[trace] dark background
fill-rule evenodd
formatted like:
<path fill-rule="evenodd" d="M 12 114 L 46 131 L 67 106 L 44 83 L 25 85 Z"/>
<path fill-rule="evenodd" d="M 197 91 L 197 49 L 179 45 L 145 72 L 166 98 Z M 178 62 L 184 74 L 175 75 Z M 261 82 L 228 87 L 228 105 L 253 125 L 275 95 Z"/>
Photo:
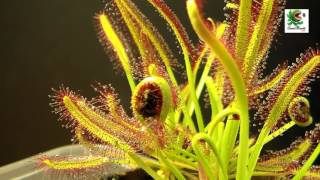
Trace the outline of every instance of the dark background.
<path fill-rule="evenodd" d="M 56 147 L 70 143 L 70 133 L 61 127 L 60 123 L 56 121 L 57 117 L 51 113 L 48 96 L 51 92 L 52 87 L 56 88 L 63 84 L 75 90 L 81 90 L 81 94 L 89 98 L 95 95 L 90 85 L 96 81 L 113 84 L 121 96 L 122 103 L 128 107 L 130 98 L 129 89 L 125 77 L 114 72 L 111 63 L 97 39 L 93 21 L 93 15 L 104 7 L 103 3 L 99 0 L 31 0 L 27 1 L 17 0 L 0 1 L 0 47 L 0 139 L 0 166 L 35 154 Z M 319 3 L 315 0 L 302 1 L 298 0 L 288 0 L 286 8 L 308 8 L 310 12 L 310 34 L 284 34 L 282 22 L 269 58 L 270 68 L 285 60 L 293 61 L 302 52 L 310 46 L 315 47 L 316 42 L 320 41 L 319 12 Z M 192 39 L 196 39 L 190 27 L 185 10 L 185 0 L 173 0 L 168 3 L 181 19 L 191 35 Z M 223 21 L 223 0 L 208 2 L 206 8 L 207 15 L 218 21 Z M 316 121 L 320 117 L 319 96 L 320 85 L 319 81 L 312 84 L 313 91 L 310 97 L 313 117 Z M 302 135 L 305 130 L 301 128 L 293 128 L 287 137 L 278 138 L 283 142 L 291 142 L 285 138 L 293 139 L 298 135 Z M 269 147 L 274 147 L 277 143 L 270 143 Z M 149 7 L 145 5 L 139 0 L 143 7 Z M 160 19 L 157 15 L 151 18 Z M 155 26 L 164 27 L 160 23 Z M 160 31 L 165 33 L 165 27 Z M 147 14 L 155 15 L 152 11 Z M 144 8 L 143 11 L 151 8 Z M 168 37 L 172 42 L 172 37 Z"/>

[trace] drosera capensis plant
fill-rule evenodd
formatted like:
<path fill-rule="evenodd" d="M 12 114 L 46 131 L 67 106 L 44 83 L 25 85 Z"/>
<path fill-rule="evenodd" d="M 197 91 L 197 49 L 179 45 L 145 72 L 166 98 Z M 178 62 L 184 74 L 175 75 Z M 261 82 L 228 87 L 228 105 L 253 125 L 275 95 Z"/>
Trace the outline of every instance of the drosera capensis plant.
<path fill-rule="evenodd" d="M 123 69 L 131 89 L 131 116 L 121 107 L 118 95 L 113 87 L 98 83 L 92 87 L 100 94 L 96 99 L 88 100 L 65 87 L 54 90 L 54 95 L 50 96 L 55 111 L 75 135 L 75 139 L 90 151 L 90 156 L 78 157 L 42 157 L 38 160 L 41 166 L 56 173 L 79 178 L 102 177 L 111 164 L 118 164 L 130 170 L 141 168 L 154 179 L 250 179 L 254 176 L 301 179 L 320 179 L 320 166 L 313 165 L 320 152 L 320 125 L 315 123 L 310 113 L 310 105 L 307 98 L 310 91 L 309 83 L 316 79 L 320 64 L 320 51 L 316 48 L 310 48 L 291 65 L 281 64 L 268 76 L 263 71 L 267 62 L 268 52 L 277 29 L 285 2 L 281 0 L 231 0 L 226 2 L 226 20 L 221 23 L 214 22 L 211 18 L 206 18 L 201 10 L 202 4 L 200 0 L 186 0 L 186 6 L 189 18 L 193 28 L 200 40 L 200 46 L 193 46 L 184 28 L 172 10 L 161 0 L 146 0 L 167 23 L 178 41 L 183 57 L 184 66 L 180 66 L 173 53 L 153 24 L 145 17 L 134 3 L 129 0 L 111 0 L 106 2 L 106 8 L 95 16 L 100 41 L 119 67 Z M 270 152 L 263 152 L 264 145 L 280 136 L 293 126 L 314 126 L 313 130 L 306 132 L 305 136 L 297 138 L 290 146 L 282 150 Z M 210 119 L 204 119 L 203 110 L 199 99 L 203 93 L 207 93 L 211 111 Z M 187 78 L 186 82 L 179 82 L 174 69 L 185 68 Z M 258 126 L 258 131 L 253 131 L 253 126 Z"/>

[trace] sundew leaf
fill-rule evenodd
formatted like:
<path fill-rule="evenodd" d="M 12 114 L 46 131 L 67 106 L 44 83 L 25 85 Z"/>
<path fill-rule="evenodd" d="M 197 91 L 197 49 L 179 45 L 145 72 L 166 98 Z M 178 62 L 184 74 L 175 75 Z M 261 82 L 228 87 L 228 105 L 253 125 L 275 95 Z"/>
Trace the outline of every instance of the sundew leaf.
<path fill-rule="evenodd" d="M 172 10 L 166 5 L 164 0 L 147 0 L 151 8 L 163 18 L 169 30 L 175 37 L 183 53 L 185 72 L 179 73 L 187 75 L 188 81 L 180 83 L 173 72 L 177 66 L 174 52 L 169 48 L 168 44 L 149 19 L 142 14 L 138 7 L 131 0 L 110 0 L 96 18 L 99 40 L 126 75 L 131 89 L 131 111 L 128 115 L 120 102 L 118 95 L 111 85 L 96 84 L 92 86 L 99 96 L 89 100 L 62 86 L 51 95 L 51 106 L 67 128 L 73 133 L 75 142 L 82 144 L 89 152 L 88 156 L 74 157 L 39 157 L 40 167 L 66 178 L 71 177 L 81 179 L 100 178 L 112 174 L 123 173 L 140 168 L 155 179 L 224 179 L 235 178 L 240 180 L 250 179 L 254 176 L 272 176 L 278 178 L 319 178 L 319 166 L 312 166 L 320 151 L 319 139 L 320 135 L 320 125 L 316 124 L 315 128 L 283 150 L 267 152 L 262 151 L 264 145 L 282 134 L 295 125 L 302 127 L 312 125 L 313 119 L 310 112 L 310 105 L 307 97 L 310 91 L 309 83 L 316 79 L 320 64 L 320 50 L 311 48 L 292 65 L 282 64 L 265 77 L 262 73 L 266 65 L 269 48 L 277 29 L 285 0 L 230 0 L 226 2 L 227 18 L 224 23 L 217 23 L 209 17 L 204 17 L 201 0 L 187 0 L 187 10 L 192 26 L 199 37 L 200 46 L 194 48 L 181 22 Z M 204 88 L 208 91 L 211 110 L 211 117 L 207 120 L 199 99 Z M 252 130 L 251 126 L 256 126 L 258 120 L 259 131 Z M 116 172 L 110 169 L 115 166 L 120 169 Z M 204 67 L 201 61 L 206 61 Z"/>
<path fill-rule="evenodd" d="M 319 70 L 320 58 L 318 50 L 314 50 L 310 49 L 297 63 L 299 64 L 295 65 L 295 64 L 290 67 L 288 72 L 281 82 L 278 86 L 274 88 L 273 92 L 271 92 L 267 98 L 268 99 L 268 103 L 266 107 L 269 110 L 259 112 L 261 117 L 267 117 L 266 120 L 257 140 L 255 149 L 250 157 L 250 163 L 252 163 L 250 170 L 253 171 L 254 166 L 263 145 L 264 138 L 268 135 L 272 128 L 279 119 L 283 116 L 286 111 L 291 100 L 297 96 L 302 94 L 305 90 L 306 85 L 310 82 L 309 78 L 313 77 L 315 73 Z"/>

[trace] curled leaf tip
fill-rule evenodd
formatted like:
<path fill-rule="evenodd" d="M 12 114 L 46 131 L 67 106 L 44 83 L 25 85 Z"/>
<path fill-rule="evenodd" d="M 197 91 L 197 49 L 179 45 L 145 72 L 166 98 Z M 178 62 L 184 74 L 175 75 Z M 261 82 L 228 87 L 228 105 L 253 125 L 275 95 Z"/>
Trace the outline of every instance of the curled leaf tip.
<path fill-rule="evenodd" d="M 291 119 L 292 120 L 298 125 L 304 127 L 309 126 L 313 121 L 312 117 L 310 115 L 310 108 L 309 101 L 304 97 L 299 96 L 299 97 L 294 98 L 289 105 L 288 111 Z"/>
<path fill-rule="evenodd" d="M 158 119 L 162 121 L 165 121 L 169 112 L 171 111 L 173 106 L 172 99 L 171 89 L 168 83 L 164 78 L 157 76 L 152 76 L 146 78 L 139 83 L 137 87 L 132 96 L 131 100 L 133 112 L 136 118 L 142 121 L 149 119 Z"/>

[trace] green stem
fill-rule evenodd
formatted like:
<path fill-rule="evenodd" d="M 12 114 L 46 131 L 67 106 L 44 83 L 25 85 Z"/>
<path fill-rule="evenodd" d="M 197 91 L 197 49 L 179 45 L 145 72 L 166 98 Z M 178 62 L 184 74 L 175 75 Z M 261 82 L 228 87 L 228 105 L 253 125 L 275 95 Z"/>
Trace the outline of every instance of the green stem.
<path fill-rule="evenodd" d="M 199 103 L 197 97 L 195 87 L 195 82 L 191 66 L 191 64 L 188 57 L 186 55 L 185 57 L 185 62 L 187 74 L 189 84 L 189 88 L 191 97 L 191 99 L 193 102 L 195 109 L 196 118 L 199 131 L 202 132 L 203 132 L 204 128 L 204 126 L 202 114 Z"/>
<path fill-rule="evenodd" d="M 184 108 L 183 106 L 182 112 L 183 110 L 184 117 L 183 124 L 187 125 L 190 129 L 192 131 L 190 132 L 194 132 L 195 134 L 196 130 L 194 123 L 192 119 L 188 113 L 185 106 Z"/>
<path fill-rule="evenodd" d="M 184 156 L 180 156 L 173 153 L 166 153 L 166 154 L 169 158 L 174 160 L 179 161 L 189 166 L 191 166 L 187 168 L 189 169 L 194 170 L 198 169 L 197 168 L 196 162 L 195 164 L 192 160 L 192 159 L 185 158 Z"/>
<path fill-rule="evenodd" d="M 203 58 L 204 58 L 207 53 L 209 49 L 208 45 L 207 47 L 206 45 L 202 50 L 195 64 L 193 69 L 193 73 L 194 77 L 197 77 L 197 74 L 201 63 Z"/>
<path fill-rule="evenodd" d="M 270 129 L 271 128 L 262 128 L 260 132 L 257 140 L 255 144 L 252 148 L 252 151 L 250 150 L 249 168 L 249 170 L 250 176 L 254 169 L 255 167 L 260 153 L 263 147 L 264 143 L 264 139 L 268 136 Z"/>
<path fill-rule="evenodd" d="M 133 153 L 128 153 L 131 158 L 137 163 L 137 165 L 150 175 L 150 176 L 156 180 L 161 180 L 164 179 L 160 177 L 152 168 L 145 164 L 145 162 L 138 156 Z"/>
<path fill-rule="evenodd" d="M 202 73 L 198 84 L 196 88 L 196 92 L 197 98 L 199 98 L 202 92 L 210 71 L 212 66 L 213 60 L 214 62 L 215 57 L 214 53 L 210 52 L 210 54 L 208 58 L 206 58 L 207 60 L 204 69 Z M 225 30 L 226 26 L 224 25 L 219 25 L 219 26 L 216 31 L 216 37 L 220 39 L 222 36 Z M 193 115 L 194 108 L 194 104 L 191 103 L 191 101 L 188 101 L 187 106 L 188 111 L 191 117 L 192 113 Z M 194 70 L 194 77 L 196 77 L 199 64 L 197 61 L 196 67 Z M 203 51 L 208 51 L 208 48 L 207 45 Z M 205 55 L 201 54 L 201 57 Z"/>
<path fill-rule="evenodd" d="M 299 170 L 294 177 L 293 180 L 298 180 L 302 178 L 310 168 L 319 155 L 320 153 L 320 144 L 319 142 L 317 146 L 311 155 L 308 159 L 304 164 L 300 170 L 299 168 Z"/>
<path fill-rule="evenodd" d="M 253 172 L 252 176 L 259 176 L 266 177 L 271 176 L 275 177 L 288 175 L 291 173 L 281 172 L 283 173 L 277 172 L 270 172 L 256 171 L 258 172 Z M 230 179 L 235 178 L 235 174 L 233 174 L 228 177 L 232 178 Z"/>
<path fill-rule="evenodd" d="M 174 147 L 174 150 L 178 152 L 179 153 L 183 154 L 185 156 L 192 158 L 194 160 L 198 159 L 197 158 L 195 155 L 186 150 L 180 148 Z"/>
<path fill-rule="evenodd" d="M 172 172 L 178 180 L 185 180 L 185 178 L 182 174 L 180 170 L 171 162 L 169 162 L 171 161 L 167 159 L 161 150 L 158 152 L 159 158 L 164 164 L 168 169 L 168 170 Z"/>
<path fill-rule="evenodd" d="M 223 179 L 228 179 L 227 175 L 227 171 L 223 165 L 222 162 L 220 155 L 218 152 L 218 150 L 215 145 L 214 143 L 208 135 L 203 133 L 199 133 L 195 135 L 192 140 L 192 147 L 200 162 L 203 167 L 206 174 L 209 178 L 210 179 L 214 179 L 215 176 L 209 164 L 208 159 L 200 149 L 201 146 L 198 146 L 198 142 L 203 139 L 204 140 L 205 140 L 213 152 L 217 160 L 218 166 L 219 166 L 221 170 L 223 175 Z"/>
<path fill-rule="evenodd" d="M 208 90 L 210 103 L 211 107 L 211 119 L 217 115 L 223 109 L 223 105 L 221 101 L 221 97 L 218 94 L 216 86 L 212 78 L 211 77 L 207 77 L 206 82 L 205 81 Z"/>
<path fill-rule="evenodd" d="M 199 98 L 203 90 L 206 79 L 210 71 L 214 58 L 213 54 L 211 53 L 209 57 L 208 56 L 207 61 L 202 74 L 200 78 L 199 82 L 196 88 L 196 93 L 197 99 Z M 190 101 L 188 101 L 187 108 L 190 116 L 193 112 L 195 107 L 193 103 Z"/>
<path fill-rule="evenodd" d="M 218 148 L 218 152 L 221 152 L 221 147 L 220 145 L 222 141 L 223 133 L 224 135 L 225 126 L 224 122 L 219 122 L 217 126 L 218 137 L 219 138 L 215 140 L 216 143 Z"/>
<path fill-rule="evenodd" d="M 248 155 L 249 127 L 248 100 L 246 94 L 246 87 L 239 68 L 236 63 L 236 62 L 224 46 L 207 28 L 204 24 L 196 3 L 194 0 L 187 0 L 187 8 L 190 20 L 196 32 L 200 38 L 206 42 L 218 58 L 223 65 L 232 83 L 235 92 L 236 108 L 240 110 L 240 139 L 240 150 L 238 158 L 237 169 L 237 179 L 247 179 L 251 177 L 247 177 L 248 173 L 247 169 Z"/>
<path fill-rule="evenodd" d="M 237 120 L 228 119 L 226 125 L 225 130 L 223 135 L 221 144 L 220 145 L 222 150 L 223 147 L 223 152 L 221 149 L 221 157 L 223 165 L 228 169 L 229 164 L 229 160 L 232 154 L 234 146 L 236 141 L 239 128 L 239 121 Z"/>
<path fill-rule="evenodd" d="M 208 135 L 211 137 L 213 133 L 214 128 L 215 129 L 219 122 L 223 121 L 226 117 L 230 115 L 237 114 L 239 113 L 239 111 L 233 108 L 227 108 L 223 110 L 216 115 L 207 126 L 208 130 Z"/>
<path fill-rule="evenodd" d="M 167 13 L 170 11 L 166 11 L 167 7 L 165 6 L 159 6 L 153 1 L 149 0 L 149 4 L 150 2 L 160 13 L 165 20 L 169 23 L 170 27 L 173 31 L 179 43 L 183 53 L 185 62 L 188 80 L 189 84 L 190 84 L 189 88 L 191 93 L 191 100 L 192 100 L 195 107 L 196 116 L 199 130 L 202 132 L 204 127 L 202 115 L 199 103 L 197 98 L 196 98 L 194 77 L 191 65 L 189 56 L 192 54 L 190 54 L 191 49 L 188 49 L 187 41 L 186 43 L 184 38 L 183 35 L 179 29 L 179 25 L 180 25 L 178 21 L 177 20 L 175 24 L 175 21 L 171 19 L 175 19 L 176 17 L 169 18 L 172 16 L 170 15 L 175 16 L 174 14 Z"/>
<path fill-rule="evenodd" d="M 289 129 L 295 125 L 295 122 L 293 121 L 289 121 L 291 122 L 287 123 L 283 126 L 271 134 L 267 136 L 264 140 L 264 144 L 268 143 L 269 142 L 275 138 L 279 136 Z"/>
<path fill-rule="evenodd" d="M 190 180 L 198 180 L 199 178 L 195 175 L 185 171 L 181 172 Z"/>
<path fill-rule="evenodd" d="M 183 157 L 180 156 L 180 159 L 176 159 L 175 161 L 172 161 L 172 165 L 173 164 L 179 168 L 183 169 L 187 169 L 191 170 L 196 171 L 197 166 L 196 162 L 193 163 L 191 159 L 187 159 Z M 154 160 L 157 159 L 159 157 L 155 155 L 151 156 L 154 158 L 156 159 L 147 158 L 148 157 L 141 157 L 141 159 L 146 165 L 151 167 L 152 169 L 153 167 L 161 169 L 162 168 L 166 168 L 163 164 L 159 164 L 161 163 L 157 160 Z M 182 159 L 182 158 L 186 159 L 183 161 L 189 161 L 189 164 L 187 164 L 178 160 Z M 166 154 L 169 158 L 171 156 L 167 154 Z M 173 159 L 177 158 L 175 157 L 171 158 Z M 179 161 L 176 161 L 177 160 Z"/>

